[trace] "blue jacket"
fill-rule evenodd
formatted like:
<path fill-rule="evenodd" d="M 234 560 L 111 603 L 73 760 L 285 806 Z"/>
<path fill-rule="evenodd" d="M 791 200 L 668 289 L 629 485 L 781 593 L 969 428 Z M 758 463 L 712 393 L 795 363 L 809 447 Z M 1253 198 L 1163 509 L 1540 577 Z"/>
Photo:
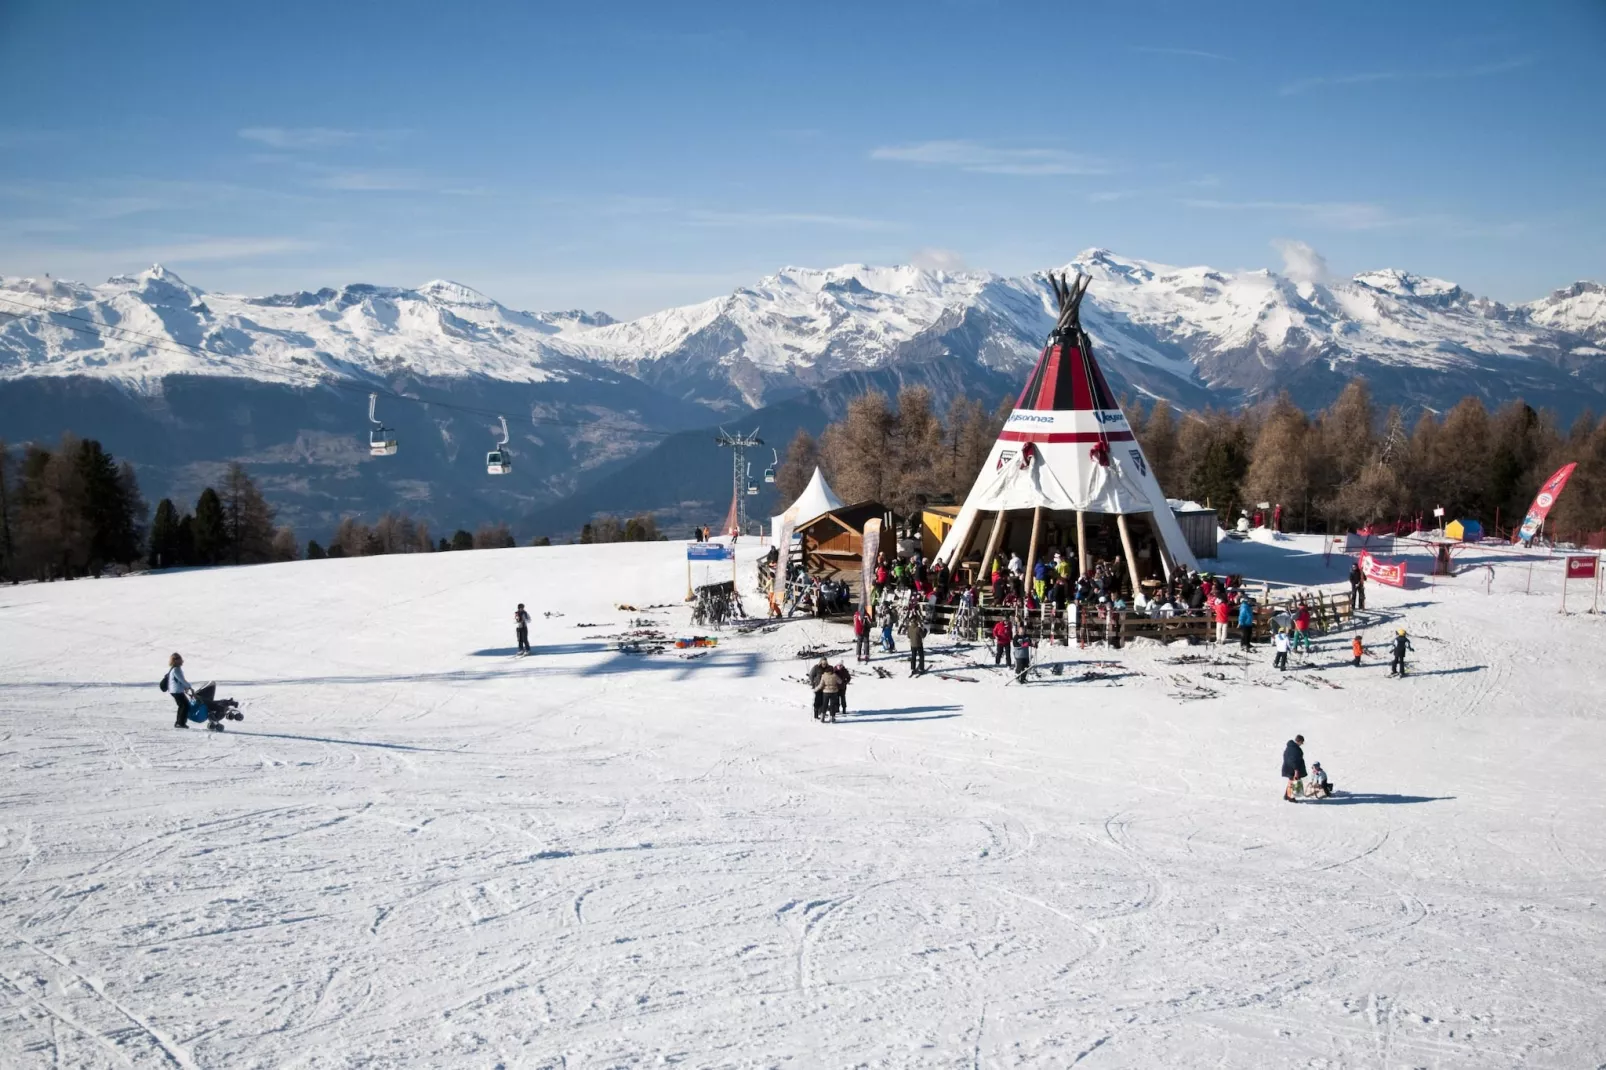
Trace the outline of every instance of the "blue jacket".
<path fill-rule="evenodd" d="M 1252 607 L 1246 599 L 1240 605 L 1238 616 L 1238 625 L 1241 627 L 1252 626 L 1254 620 Z"/>

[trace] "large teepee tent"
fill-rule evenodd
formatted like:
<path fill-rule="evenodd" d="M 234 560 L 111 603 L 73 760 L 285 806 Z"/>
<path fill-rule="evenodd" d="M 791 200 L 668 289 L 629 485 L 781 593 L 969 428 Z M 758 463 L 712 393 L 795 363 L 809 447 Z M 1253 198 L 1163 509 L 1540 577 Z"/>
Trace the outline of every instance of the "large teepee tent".
<path fill-rule="evenodd" d="M 1057 323 L 1031 376 L 937 556 L 952 565 L 978 560 L 984 570 L 994 554 L 1020 553 L 1029 573 L 1038 557 L 1052 547 L 1070 551 L 1083 574 L 1099 559 L 1123 562 L 1133 584 L 1145 578 L 1164 578 L 1179 566 L 1198 567 L 1183 534 L 1097 362 L 1079 319 L 1079 307 L 1091 278 L 1079 274 L 1074 282 L 1050 275 L 1059 310 Z"/>

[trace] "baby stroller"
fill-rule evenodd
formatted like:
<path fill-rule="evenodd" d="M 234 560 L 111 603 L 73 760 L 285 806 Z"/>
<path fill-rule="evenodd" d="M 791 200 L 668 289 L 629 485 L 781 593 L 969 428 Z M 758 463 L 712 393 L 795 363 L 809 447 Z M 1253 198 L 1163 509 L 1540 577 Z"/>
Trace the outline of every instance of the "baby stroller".
<path fill-rule="evenodd" d="M 223 731 L 225 720 L 242 721 L 243 717 L 236 701 L 230 698 L 215 698 L 216 682 L 209 682 L 202 687 L 195 690 L 187 715 L 190 722 L 195 723 L 205 722 L 210 731 Z"/>

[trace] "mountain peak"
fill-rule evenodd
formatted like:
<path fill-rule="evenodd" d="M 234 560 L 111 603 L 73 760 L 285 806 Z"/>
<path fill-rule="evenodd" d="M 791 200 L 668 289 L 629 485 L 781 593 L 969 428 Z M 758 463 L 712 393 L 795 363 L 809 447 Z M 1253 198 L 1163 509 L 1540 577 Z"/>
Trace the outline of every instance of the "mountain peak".
<path fill-rule="evenodd" d="M 1387 268 L 1360 273 L 1352 277 L 1353 281 L 1372 289 L 1404 297 L 1441 299 L 1458 295 L 1462 292 L 1458 284 L 1434 277 L 1417 275 L 1397 268 Z"/>
<path fill-rule="evenodd" d="M 499 303 L 475 290 L 462 284 L 442 279 L 436 279 L 425 283 L 417 288 L 416 292 L 430 300 L 443 304 L 485 308 L 497 307 Z"/>

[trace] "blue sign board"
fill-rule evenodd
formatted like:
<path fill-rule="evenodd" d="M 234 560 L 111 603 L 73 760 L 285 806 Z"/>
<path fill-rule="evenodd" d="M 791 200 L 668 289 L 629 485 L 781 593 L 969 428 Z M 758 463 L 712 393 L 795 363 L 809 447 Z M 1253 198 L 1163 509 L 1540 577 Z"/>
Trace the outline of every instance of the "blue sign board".
<path fill-rule="evenodd" d="M 692 543 L 687 545 L 687 561 L 725 561 L 734 559 L 734 548 L 728 544 L 710 543 Z"/>

